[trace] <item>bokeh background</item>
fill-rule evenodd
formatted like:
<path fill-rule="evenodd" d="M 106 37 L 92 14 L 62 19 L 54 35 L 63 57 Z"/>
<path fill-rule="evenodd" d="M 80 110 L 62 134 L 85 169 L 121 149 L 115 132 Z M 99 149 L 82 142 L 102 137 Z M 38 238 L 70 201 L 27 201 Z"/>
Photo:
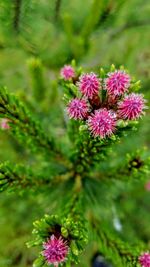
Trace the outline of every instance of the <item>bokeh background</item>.
<path fill-rule="evenodd" d="M 61 117 L 62 109 L 61 92 L 59 95 L 58 84 L 59 70 L 64 64 L 69 63 L 73 59 L 87 71 L 99 71 L 100 67 L 108 68 L 112 63 L 117 66 L 124 65 L 135 78 L 142 81 L 142 92 L 150 99 L 150 12 L 150 0 L 86 0 L 82 1 L 78 0 L 16 0 L 0 0 L 0 85 L 6 85 L 10 92 L 14 92 L 24 101 L 26 101 L 33 111 L 37 112 L 42 119 L 42 123 L 49 128 L 51 127 L 57 138 L 61 135 L 63 121 Z M 43 198 L 42 193 L 36 194 L 23 193 L 21 194 L 8 192 L 0 194 L 0 267 L 19 267 L 32 266 L 32 262 L 36 254 L 36 250 L 28 250 L 25 243 L 30 239 L 32 228 L 32 222 L 36 219 L 42 217 L 44 213 L 50 211 L 50 203 L 47 195 Z M 6 131 L 0 130 L 0 162 L 7 160 L 16 163 L 34 164 L 41 161 L 40 155 L 35 159 L 26 148 L 22 146 L 11 136 Z M 147 240 L 150 235 L 150 230 L 148 226 L 150 208 L 148 204 L 150 197 L 150 192 L 145 191 L 144 184 L 131 192 L 131 200 L 135 196 L 140 205 L 146 206 L 138 215 L 130 201 L 126 202 L 124 209 L 136 215 L 131 220 L 137 230 L 141 232 L 141 238 Z M 128 140 L 115 149 L 120 161 L 125 153 L 131 153 L 132 150 L 150 145 L 150 120 L 148 111 L 146 117 L 142 120 L 140 128 L 138 132 L 130 135 Z M 43 85 L 46 91 L 46 98 L 41 102 L 36 101 L 33 89 L 32 65 L 37 63 L 42 65 L 43 71 Z M 88 266 L 84 259 L 80 266 Z M 93 256 L 86 252 L 85 259 Z M 132 238 L 132 230 L 130 233 Z M 137 227 L 137 222 L 140 223 Z"/>

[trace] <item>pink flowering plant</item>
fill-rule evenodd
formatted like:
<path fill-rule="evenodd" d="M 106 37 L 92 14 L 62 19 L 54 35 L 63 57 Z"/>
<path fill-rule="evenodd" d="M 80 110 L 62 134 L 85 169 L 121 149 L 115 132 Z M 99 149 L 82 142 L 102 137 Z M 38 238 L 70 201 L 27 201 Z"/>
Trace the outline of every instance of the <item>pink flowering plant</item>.
<path fill-rule="evenodd" d="M 15 164 L 8 161 L 0 163 L 0 188 L 1 192 L 5 191 L 19 193 L 31 192 L 31 194 L 40 194 L 39 200 L 46 205 L 42 217 L 34 222 L 33 239 L 27 243 L 27 247 L 38 246 L 39 254 L 33 263 L 33 267 L 63 267 L 82 266 L 87 266 L 87 254 L 98 252 L 115 267 L 150 267 L 150 261 L 149 244 L 137 232 L 134 244 L 128 233 L 124 237 L 124 228 L 128 225 L 131 218 L 126 210 L 126 200 L 129 194 L 137 209 L 131 190 L 137 182 L 149 194 L 148 184 L 150 171 L 150 158 L 145 147 L 124 156 L 124 160 L 118 164 L 112 165 L 112 158 L 117 152 L 117 145 L 124 144 L 124 140 L 130 137 L 131 131 L 134 135 L 146 111 L 148 104 L 140 90 L 140 82 L 135 80 L 128 71 L 122 67 L 117 68 L 113 65 L 105 70 L 102 68 L 98 71 L 84 71 L 76 66 L 74 61 L 69 65 L 62 67 L 59 74 L 58 91 L 62 97 L 60 106 L 55 105 L 56 115 L 61 110 L 59 114 L 63 127 L 53 131 L 52 129 L 58 126 L 51 116 L 44 121 L 41 120 L 43 104 L 44 85 L 42 81 L 42 75 L 41 64 L 37 61 L 32 60 L 29 65 L 33 75 L 38 73 L 38 78 L 34 81 L 39 90 L 38 84 L 43 85 L 41 92 L 36 91 L 39 107 L 38 112 L 34 112 L 34 105 L 24 103 L 14 95 L 9 93 L 5 87 L 0 87 L 0 111 L 1 123 L 2 133 L 10 136 L 12 140 L 21 146 L 27 151 L 27 157 L 31 152 L 30 160 L 25 164 Z M 44 114 L 49 114 L 47 110 Z M 128 216 L 128 220 L 123 219 Z"/>
<path fill-rule="evenodd" d="M 61 79 L 61 84 L 63 87 L 65 92 L 64 97 L 68 119 L 71 119 L 70 127 L 72 128 L 73 123 L 76 129 L 77 137 L 77 145 L 80 151 L 82 146 L 82 149 L 87 151 L 88 158 L 91 158 L 90 163 L 94 165 L 96 161 L 105 156 L 106 150 L 105 148 L 116 142 L 120 141 L 121 136 L 126 135 L 129 130 L 135 130 L 140 118 L 144 115 L 147 108 L 146 101 L 143 95 L 139 92 L 140 86 L 140 82 L 134 80 L 128 72 L 122 67 L 117 70 L 113 64 L 108 72 L 101 68 L 99 74 L 93 72 L 85 73 L 80 69 L 74 68 L 74 77 L 67 81 L 65 79 Z M 89 143 L 93 144 L 89 150 Z M 84 158 L 83 160 L 88 162 L 90 160 Z M 80 159 L 81 155 L 76 156 Z M 86 169 L 91 166 L 89 164 Z M 75 135 L 75 132 L 71 134 Z M 82 144 L 84 139 L 84 145 Z"/>
<path fill-rule="evenodd" d="M 132 80 L 131 76 L 123 69 L 116 70 L 114 66 L 112 66 L 110 71 L 106 74 L 102 68 L 99 75 L 92 72 L 88 73 L 82 73 L 77 76 L 75 80 L 70 80 L 69 85 L 67 82 L 66 87 L 69 87 L 68 92 L 66 90 L 66 103 L 68 99 L 67 110 L 68 115 L 71 119 L 83 121 L 92 135 L 101 139 L 112 136 L 116 134 L 120 127 L 125 128 L 128 126 L 133 125 L 132 122 L 138 121 L 139 118 L 143 116 L 146 108 L 146 101 L 143 95 L 139 93 L 134 92 L 136 88 L 138 88 L 139 84 Z M 70 93 L 75 96 L 70 98 Z"/>
<path fill-rule="evenodd" d="M 150 253 L 146 252 L 142 254 L 141 255 L 139 258 L 139 263 L 140 263 L 142 267 L 149 267 L 150 265 Z"/>
<path fill-rule="evenodd" d="M 37 245 L 41 245 L 42 250 L 39 255 L 35 262 L 35 266 L 41 266 L 45 264 L 56 267 L 62 264 L 66 265 L 67 263 L 70 267 L 71 262 L 78 263 L 78 256 L 83 250 L 86 244 L 87 244 L 88 236 L 85 219 L 83 220 L 80 211 L 79 213 L 79 208 L 81 204 L 81 199 L 79 199 L 79 194 L 74 192 L 75 196 L 70 204 L 67 208 L 65 213 L 61 217 L 57 215 L 46 215 L 40 220 L 34 222 L 34 228 L 33 232 L 35 239 L 27 243 L 28 247 Z M 74 209 L 72 211 L 72 205 L 74 205 Z"/>

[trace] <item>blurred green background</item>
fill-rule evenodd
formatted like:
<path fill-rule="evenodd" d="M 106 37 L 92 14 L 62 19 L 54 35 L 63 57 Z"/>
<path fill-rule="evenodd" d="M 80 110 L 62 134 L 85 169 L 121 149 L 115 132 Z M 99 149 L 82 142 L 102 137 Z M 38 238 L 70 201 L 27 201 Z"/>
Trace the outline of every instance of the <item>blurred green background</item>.
<path fill-rule="evenodd" d="M 108 68 L 112 63 L 117 66 L 124 65 L 135 78 L 142 81 L 142 92 L 145 93 L 147 98 L 150 98 L 150 90 L 149 86 L 150 78 L 150 0 L 87 0 L 83 1 L 77 0 L 12 0 L 0 0 L 0 84 L 7 86 L 10 92 L 15 92 L 23 100 L 27 101 L 32 110 L 37 112 L 42 119 L 42 124 L 52 128 L 58 138 L 63 130 L 63 120 L 60 115 L 62 110 L 61 98 L 57 86 L 57 80 L 60 68 L 73 59 L 86 70 L 98 71 L 101 66 Z M 19 267 L 31 266 L 37 251 L 27 249 L 25 244 L 30 238 L 32 227 L 32 222 L 36 219 L 40 218 L 46 212 L 50 211 L 48 196 L 43 198 L 42 194 L 28 194 L 28 192 L 19 195 L 14 193 L 4 193 L 0 195 L 0 267 Z M 16 140 L 11 137 L 5 132 L 1 130 L 0 135 L 0 155 L 1 161 L 8 160 L 14 162 L 22 162 L 28 164 L 32 162 L 33 166 L 42 159 L 40 155 L 35 159 L 26 148 L 19 145 Z M 140 129 L 137 134 L 132 134 L 124 143 L 117 147 L 115 152 L 119 154 L 120 160 L 127 152 L 146 145 L 149 147 L 150 141 L 149 137 L 150 133 L 149 128 L 150 120 L 148 111 L 146 117 L 142 120 Z M 30 67 L 30 63 L 34 58 L 38 58 L 43 66 L 44 85 L 46 88 L 46 99 L 41 103 L 36 102 L 34 97 L 33 90 L 32 75 Z M 148 226 L 148 215 L 140 226 L 143 232 L 143 236 L 150 235 L 150 230 Z M 146 191 L 143 203 L 148 203 L 150 193 Z M 124 209 L 129 209 L 134 212 L 131 205 L 126 205 Z M 139 222 L 146 213 L 139 213 Z M 82 262 L 81 267 L 88 265 Z M 150 207 L 146 207 L 146 211 L 150 211 Z M 142 188 L 138 189 L 144 191 L 144 183 Z"/>

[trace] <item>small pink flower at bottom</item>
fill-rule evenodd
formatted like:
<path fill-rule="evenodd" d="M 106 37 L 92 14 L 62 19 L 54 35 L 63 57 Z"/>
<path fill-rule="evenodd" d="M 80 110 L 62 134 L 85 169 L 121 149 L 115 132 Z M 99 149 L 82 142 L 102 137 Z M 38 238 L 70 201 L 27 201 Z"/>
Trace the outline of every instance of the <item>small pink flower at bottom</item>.
<path fill-rule="evenodd" d="M 141 94 L 137 94 L 133 93 L 129 95 L 128 95 L 119 103 L 118 107 L 119 109 L 118 113 L 121 118 L 124 119 L 134 120 L 139 118 L 144 112 L 143 110 L 146 108 L 145 103 L 146 102 Z"/>
<path fill-rule="evenodd" d="M 46 260 L 48 264 L 52 264 L 56 267 L 58 267 L 60 263 L 61 263 L 65 262 L 67 254 L 68 254 L 69 248 L 67 244 L 67 240 L 66 242 L 61 236 L 58 238 L 54 235 L 52 235 L 43 245 L 44 250 L 43 251 L 42 253 Z"/>
<path fill-rule="evenodd" d="M 8 124 L 10 120 L 6 118 L 3 118 L 1 121 L 1 129 L 10 129 L 10 125 Z"/>
<path fill-rule="evenodd" d="M 88 118 L 88 124 L 89 128 L 94 136 L 96 137 L 99 136 L 102 138 L 104 138 L 107 136 L 108 136 L 112 135 L 115 130 L 116 124 L 116 117 L 115 113 L 111 111 L 106 109 L 107 108 L 101 108 L 103 109 L 96 110 L 94 114 Z"/>
<path fill-rule="evenodd" d="M 60 72 L 61 76 L 64 80 L 68 80 L 74 77 L 75 77 L 75 72 L 73 67 L 69 65 L 65 65 L 61 70 Z"/>
<path fill-rule="evenodd" d="M 150 267 L 150 253 L 146 252 L 147 253 L 143 253 L 139 258 L 139 263 L 140 263 L 142 267 Z"/>
<path fill-rule="evenodd" d="M 125 71 L 119 70 L 114 71 L 116 72 L 112 72 L 107 75 L 109 76 L 105 81 L 105 88 L 107 91 L 109 95 L 115 96 L 119 96 L 125 93 L 128 89 L 130 85 L 130 77 Z"/>
<path fill-rule="evenodd" d="M 87 104 L 85 100 L 76 98 L 72 100 L 68 105 L 67 112 L 68 110 L 69 117 L 75 119 L 75 120 L 79 119 L 83 119 L 87 117 L 88 112 L 88 108 L 89 109 Z"/>
<path fill-rule="evenodd" d="M 150 181 L 148 181 L 145 185 L 145 189 L 148 191 L 150 191 Z"/>
<path fill-rule="evenodd" d="M 80 90 L 83 95 L 90 99 L 93 98 L 94 95 L 98 95 L 99 91 L 101 88 L 100 80 L 97 76 L 96 74 L 91 72 L 91 73 L 84 74 L 80 76 L 78 84 Z"/>

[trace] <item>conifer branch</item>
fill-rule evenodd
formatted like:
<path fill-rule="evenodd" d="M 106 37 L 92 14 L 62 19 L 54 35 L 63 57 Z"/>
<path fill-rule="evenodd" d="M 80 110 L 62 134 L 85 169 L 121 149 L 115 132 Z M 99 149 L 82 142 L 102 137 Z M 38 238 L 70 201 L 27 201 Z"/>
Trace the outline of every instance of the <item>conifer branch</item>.
<path fill-rule="evenodd" d="M 150 24 L 150 20 L 142 20 L 144 21 L 140 21 L 128 22 L 120 27 L 119 27 L 115 29 L 114 29 L 112 33 L 110 33 L 110 38 L 111 40 L 117 37 L 121 34 L 125 32 L 123 31 L 129 30 L 133 28 L 138 27 L 148 26 Z"/>
<path fill-rule="evenodd" d="M 97 0 L 93 0 L 92 6 L 91 7 L 90 12 L 85 21 L 85 25 L 84 23 L 81 33 L 81 34 L 85 39 L 86 41 L 88 37 L 89 37 L 91 33 L 94 29 L 98 23 L 100 19 L 103 14 L 104 10 L 106 6 L 106 2 L 108 2 L 109 1 L 100 0 L 102 1 Z"/>
<path fill-rule="evenodd" d="M 27 243 L 28 247 L 40 245 L 42 250 L 39 254 L 39 256 L 34 262 L 33 266 L 38 267 L 42 267 L 46 260 L 46 256 L 43 255 L 44 244 L 52 244 L 47 248 L 50 254 L 52 248 L 53 250 L 55 245 L 50 242 L 54 237 L 59 246 L 59 239 L 66 243 L 68 248 L 69 248 L 68 253 L 66 250 L 66 256 L 67 256 L 64 260 L 64 266 L 71 266 L 71 262 L 78 263 L 79 259 L 78 260 L 79 255 L 83 250 L 87 242 L 88 235 L 86 227 L 86 223 L 82 212 L 83 208 L 82 199 L 82 195 L 78 192 L 75 193 L 76 187 L 73 195 L 71 194 L 70 200 L 63 208 L 60 215 L 46 215 L 40 220 L 34 222 L 34 231 L 33 229 L 34 240 Z M 51 259 L 49 257 L 49 263 L 51 263 Z M 60 253 L 61 256 L 61 250 Z"/>
<path fill-rule="evenodd" d="M 45 86 L 43 74 L 43 69 L 42 62 L 37 58 L 31 58 L 28 62 L 29 69 L 31 78 L 31 82 L 34 96 L 36 101 L 40 102 L 44 99 L 45 95 L 46 88 Z"/>
<path fill-rule="evenodd" d="M 149 170 L 150 160 L 149 158 L 143 159 L 138 155 L 134 155 L 133 157 L 128 158 L 128 161 L 126 162 L 127 163 L 116 168 L 112 168 L 105 173 L 95 173 L 94 178 L 95 180 L 95 178 L 99 180 L 106 180 L 113 181 L 117 180 L 122 181 L 128 181 L 130 177 L 133 181 L 134 179 L 136 180 L 145 179 L 149 174 Z"/>
<path fill-rule="evenodd" d="M 52 137 L 47 136 L 42 128 L 40 122 L 39 124 L 38 120 L 33 117 L 30 112 L 21 101 L 18 100 L 13 94 L 9 94 L 6 89 L 7 88 L 1 88 L 0 91 L 0 117 L 9 119 L 10 128 L 15 135 L 22 143 L 27 145 L 35 151 L 37 151 L 37 147 L 40 148 L 45 149 L 43 150 L 47 152 L 47 154 L 51 154 L 51 153 L 56 156 L 57 156 L 57 158 L 61 157 L 61 153 L 56 146 Z"/>
<path fill-rule="evenodd" d="M 61 0 L 56 0 L 55 7 L 55 21 L 57 21 L 59 16 L 61 4 Z"/>
<path fill-rule="evenodd" d="M 75 170 L 75 174 L 78 173 L 86 174 L 89 170 L 92 167 L 98 162 L 105 159 L 112 146 L 115 142 L 119 142 L 120 138 L 128 131 L 133 129 L 134 127 L 134 123 L 132 124 L 131 122 L 131 124 L 127 126 L 123 126 L 118 129 L 116 136 L 112 136 L 112 137 L 105 140 L 102 140 L 98 138 L 93 138 L 89 133 L 86 126 L 82 126 L 82 124 L 79 128 L 79 132 L 78 137 L 76 143 L 75 153 L 73 155 L 73 161 L 75 161 L 74 170 Z"/>
<path fill-rule="evenodd" d="M 12 190 L 19 189 L 19 190 L 28 188 L 39 187 L 42 185 L 46 184 L 47 185 L 51 182 L 51 178 L 47 179 L 40 177 L 36 174 L 36 178 L 35 175 L 30 168 L 26 168 L 22 165 L 16 165 L 14 166 L 8 162 L 6 162 L 0 164 L 0 187 L 1 191 L 8 189 Z"/>
<path fill-rule="evenodd" d="M 20 22 L 21 10 L 22 0 L 14 0 L 14 18 L 13 23 L 14 29 L 18 34 L 19 30 Z"/>
<path fill-rule="evenodd" d="M 92 229 L 93 229 L 98 237 L 99 243 L 99 247 L 100 253 L 102 253 L 107 259 L 111 260 L 115 267 L 127 267 L 125 266 L 131 267 L 135 266 L 133 267 L 139 266 L 138 264 L 139 260 L 139 256 L 141 252 L 144 248 L 144 246 L 142 243 L 138 242 L 138 244 L 134 245 L 130 245 L 124 242 L 108 230 L 108 226 L 105 230 L 104 223 L 102 225 L 101 222 L 95 218 L 92 217 L 91 220 Z"/>
<path fill-rule="evenodd" d="M 13 265 L 22 264 L 31 265 L 32 255 L 23 255 L 25 251 L 20 251 L 26 235 L 26 231 L 29 225 L 25 224 L 17 229 L 17 238 L 19 232 L 19 247 L 9 261 L 4 259 L 15 248 L 13 243 L 5 235 L 18 225 L 18 221 L 31 211 L 25 209 L 29 207 L 33 210 L 29 219 L 33 219 L 34 214 L 38 215 L 44 209 L 42 218 L 34 222 L 33 240 L 28 243 L 28 247 L 37 246 L 40 250 L 32 267 L 71 267 L 80 262 L 80 255 L 84 250 L 88 241 L 92 241 L 84 255 L 84 266 L 143 267 L 150 267 L 150 246 L 149 237 L 150 233 L 148 217 L 150 197 L 150 158 L 142 151 L 131 152 L 134 147 L 148 145 L 148 119 L 145 120 L 141 138 L 131 136 L 127 133 L 136 130 L 140 119 L 144 116 L 148 106 L 147 101 L 140 90 L 140 81 L 135 78 L 137 74 L 147 77 L 146 61 L 149 55 L 144 43 L 146 34 L 142 32 L 150 22 L 146 9 L 148 5 L 139 0 L 124 1 L 102 0 L 76 1 L 77 7 L 72 1 L 54 0 L 52 6 L 49 11 L 49 0 L 38 1 L 32 0 L 2 0 L 0 4 L 0 24 L 5 24 L 5 29 L 0 25 L 0 50 L 5 49 L 2 59 L 3 70 L 0 79 L 4 80 L 8 78 L 7 68 L 8 58 L 13 51 L 16 62 L 9 65 L 9 71 L 13 67 L 14 76 L 11 82 L 17 83 L 24 79 L 24 69 L 18 70 L 15 65 L 19 66 L 21 60 L 31 54 L 36 57 L 28 60 L 29 76 L 31 83 L 31 102 L 24 104 L 19 99 L 0 85 L 0 131 L 2 136 L 1 145 L 1 155 L 4 162 L 0 162 L 0 192 L 10 192 L 23 195 L 24 204 L 19 206 L 18 213 L 14 214 L 11 226 L 11 207 L 5 212 L 5 208 L 11 196 L 1 196 L 4 206 L 0 214 L 2 218 L 2 238 L 1 247 L 5 247 L 0 262 Z M 64 89 L 65 113 L 61 114 L 56 102 L 59 84 Z M 123 66 L 118 66 L 120 61 L 133 70 L 135 58 L 138 66 L 133 77 Z M 97 60 L 105 61 L 105 67 L 98 70 L 98 64 L 90 70 L 91 64 L 95 65 L 93 55 L 95 51 Z M 73 61 L 70 66 L 67 62 L 74 56 L 80 63 L 84 54 L 85 71 Z M 78 11 L 82 3 L 87 5 L 83 13 L 78 15 L 69 13 L 69 7 Z M 46 77 L 51 79 L 52 91 L 48 91 Z M 106 66 L 113 58 L 118 67 L 113 66 Z M 58 82 L 58 67 L 63 62 L 67 64 L 61 68 Z M 117 40 L 116 38 L 132 30 L 131 34 Z M 32 200 L 24 197 L 33 194 L 35 205 Z M 142 47 L 138 47 L 140 37 L 143 37 Z M 5 162 L 8 158 L 13 158 L 13 163 Z M 129 43 L 131 38 L 135 40 L 133 44 Z M 114 47 L 122 48 L 114 52 Z M 31 150 L 29 157 L 26 148 Z M 127 140 L 123 147 L 124 136 Z M 127 149 L 130 154 L 125 157 Z M 108 43 L 114 40 L 113 46 Z M 43 63 L 49 68 L 45 70 Z M 48 17 L 53 17 L 51 23 Z M 24 163 L 20 164 L 14 163 L 16 161 Z M 9 222 L 9 228 L 4 231 Z M 35 204 L 42 204 L 40 208 Z M 38 112 L 32 115 L 33 110 Z M 64 90 L 60 90 L 60 96 Z M 16 201 L 15 194 L 12 197 Z M 132 148 L 132 139 L 134 143 Z"/>
<path fill-rule="evenodd" d="M 8 162 L 5 162 L 0 164 L 0 192 L 1 192 L 8 189 L 9 190 L 13 191 L 17 189 L 20 193 L 20 190 L 29 189 L 34 190 L 42 188 L 45 186 L 48 188 L 54 186 L 59 183 L 62 182 L 66 181 L 70 177 L 70 173 L 65 173 L 60 171 L 58 174 L 52 174 L 46 177 L 40 174 L 34 173 L 31 167 L 25 167 L 24 165 L 20 165 L 18 164 L 14 165 Z"/>

